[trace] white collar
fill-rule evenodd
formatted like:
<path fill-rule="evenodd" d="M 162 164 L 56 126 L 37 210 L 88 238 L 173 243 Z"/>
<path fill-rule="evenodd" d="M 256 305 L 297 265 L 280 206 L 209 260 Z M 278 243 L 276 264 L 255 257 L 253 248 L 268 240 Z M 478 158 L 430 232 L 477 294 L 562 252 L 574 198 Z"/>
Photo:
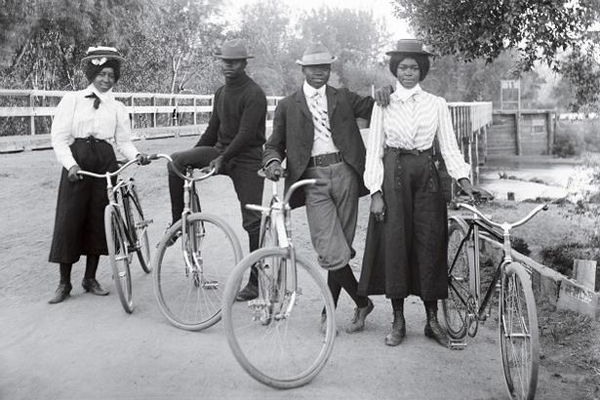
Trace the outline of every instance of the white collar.
<path fill-rule="evenodd" d="M 418 84 L 414 87 L 410 89 L 408 89 L 404 87 L 398 82 L 396 82 L 396 87 L 395 91 L 391 96 L 403 102 L 405 102 L 410 98 L 416 94 L 420 92 L 422 92 L 422 90 L 419 84 Z"/>
<path fill-rule="evenodd" d="M 324 97 L 326 96 L 326 84 L 322 86 L 318 89 L 316 89 L 307 83 L 305 79 L 303 86 L 303 91 L 304 93 L 306 98 L 310 98 L 314 96 L 316 92 L 317 93 Z"/>
<path fill-rule="evenodd" d="M 92 82 L 86 89 L 86 92 L 95 94 L 100 100 L 102 102 L 106 102 L 114 100 L 114 95 L 111 87 L 107 92 L 103 93 L 99 92 L 93 84 Z"/>

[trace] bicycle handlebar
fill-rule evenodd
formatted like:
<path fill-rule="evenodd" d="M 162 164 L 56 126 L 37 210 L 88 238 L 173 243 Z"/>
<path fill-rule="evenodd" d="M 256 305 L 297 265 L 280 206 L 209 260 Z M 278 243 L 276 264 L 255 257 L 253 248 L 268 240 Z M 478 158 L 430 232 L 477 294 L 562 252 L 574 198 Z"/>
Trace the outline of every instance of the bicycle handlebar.
<path fill-rule="evenodd" d="M 174 164 L 174 163 L 171 157 L 167 155 L 161 154 L 157 154 L 156 157 L 161 158 L 168 160 L 169 170 L 173 172 L 182 179 L 193 182 L 197 182 L 206 179 L 211 176 L 215 174 L 215 168 L 208 167 L 204 167 L 198 170 L 203 174 L 196 177 L 181 173 L 178 168 Z"/>
<path fill-rule="evenodd" d="M 517 221 L 513 223 L 503 222 L 505 223 L 498 223 L 493 221 L 476 208 L 468 204 L 462 203 L 458 203 L 457 207 L 465 209 L 475 214 L 480 217 L 483 221 L 492 226 L 497 227 L 501 229 L 506 232 L 525 223 L 535 216 L 539 212 L 543 210 L 545 211 L 549 208 L 547 204 L 542 204 L 538 206 L 522 219 Z"/>
<path fill-rule="evenodd" d="M 113 172 L 107 172 L 103 174 L 100 174 L 82 170 L 77 171 L 77 174 L 82 175 L 88 176 L 96 178 L 104 178 L 117 176 L 130 166 L 134 164 L 139 162 L 139 159 L 136 158 L 129 161 L 122 166 L 117 170 Z"/>

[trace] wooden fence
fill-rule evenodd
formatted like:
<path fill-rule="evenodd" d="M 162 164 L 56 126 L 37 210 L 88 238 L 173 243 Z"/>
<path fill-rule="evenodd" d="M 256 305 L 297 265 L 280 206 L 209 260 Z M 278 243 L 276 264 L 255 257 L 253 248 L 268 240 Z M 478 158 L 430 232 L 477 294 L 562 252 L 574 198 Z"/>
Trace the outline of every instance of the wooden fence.
<path fill-rule="evenodd" d="M 125 104 L 130 115 L 131 127 L 139 138 L 147 138 L 184 135 L 189 134 L 200 134 L 212 111 L 213 95 L 134 93 L 115 93 L 115 97 Z M 20 118 L 26 126 L 26 132 L 0 132 L 0 152 L 9 152 L 50 147 L 49 135 L 41 129 L 48 128 L 58 102 L 66 92 L 60 91 L 15 90 L 0 90 L 0 128 L 3 121 Z M 473 179 L 477 181 L 479 165 L 485 160 L 485 146 L 488 128 L 492 122 L 492 102 L 473 102 L 471 103 L 449 103 L 449 108 L 459 145 L 466 159 L 473 167 Z M 267 126 L 271 127 L 273 112 L 281 96 L 268 96 Z"/>

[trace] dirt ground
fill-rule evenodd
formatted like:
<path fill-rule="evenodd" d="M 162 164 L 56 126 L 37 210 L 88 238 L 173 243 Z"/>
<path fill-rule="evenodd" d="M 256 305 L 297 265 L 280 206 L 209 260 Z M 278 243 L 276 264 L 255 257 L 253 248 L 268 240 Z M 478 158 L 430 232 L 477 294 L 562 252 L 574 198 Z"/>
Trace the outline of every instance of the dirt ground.
<path fill-rule="evenodd" d="M 98 280 L 112 292 L 106 297 L 87 295 L 79 285 L 85 267 L 81 262 L 73 268 L 73 290 L 71 298 L 58 305 L 46 304 L 58 284 L 58 268 L 47 260 L 52 231 L 60 167 L 51 150 L 0 155 L 0 298 L 2 305 L 0 316 L 0 400 L 39 399 L 389 399 L 490 400 L 507 398 L 503 380 L 495 325 L 486 325 L 462 352 L 444 349 L 423 336 L 424 316 L 423 306 L 417 298 L 410 298 L 406 307 L 408 336 L 401 346 L 391 349 L 382 343 L 391 323 L 391 307 L 383 297 L 374 297 L 375 311 L 369 316 L 365 332 L 348 336 L 341 328 L 330 360 L 319 376 L 305 387 L 283 392 L 269 388 L 255 381 L 243 371 L 231 354 L 221 324 L 201 332 L 189 332 L 176 329 L 162 316 L 155 302 L 152 277 L 137 269 L 133 270 L 135 310 L 131 316 L 123 312 L 113 285 L 107 258 L 101 258 Z M 570 354 L 557 353 L 560 346 L 547 346 L 542 340 L 542 362 L 536 398 L 548 400 L 592 400 L 600 398 L 598 379 L 593 372 L 574 363 Z M 152 249 L 159 240 L 169 220 L 169 205 L 165 163 L 158 161 L 135 172 L 144 209 L 154 220 L 150 230 Z M 241 218 L 231 183 L 224 177 L 215 177 L 206 184 L 203 207 L 225 218 L 234 228 L 247 249 L 246 238 L 241 228 Z M 195 137 L 136 142 L 142 151 L 168 153 L 193 145 Z M 368 200 L 363 197 L 358 231 L 355 242 L 359 257 L 353 261 L 355 273 L 359 274 L 368 210 Z M 312 255 L 304 211 L 296 210 L 294 217 L 297 246 Z M 343 294 L 337 313 L 338 322 L 343 327 L 353 314 L 351 300 Z M 593 336 L 587 345 L 576 350 L 568 346 L 568 351 L 595 352 Z M 562 363 L 548 362 L 560 355 Z M 568 343 L 567 334 L 560 340 Z"/>

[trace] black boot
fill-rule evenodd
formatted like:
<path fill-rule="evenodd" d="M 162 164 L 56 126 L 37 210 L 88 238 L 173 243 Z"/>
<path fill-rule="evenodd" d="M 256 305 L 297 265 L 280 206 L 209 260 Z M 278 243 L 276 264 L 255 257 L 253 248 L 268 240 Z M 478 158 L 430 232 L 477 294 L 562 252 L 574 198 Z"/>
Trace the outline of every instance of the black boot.
<path fill-rule="evenodd" d="M 398 310 L 393 310 L 393 321 L 390 333 L 385 337 L 385 344 L 389 346 L 396 346 L 400 344 L 403 340 L 406 334 L 406 329 L 405 320 L 403 312 L 403 309 Z"/>
<path fill-rule="evenodd" d="M 65 283 L 61 282 L 56 290 L 54 295 L 53 298 L 48 301 L 49 304 L 54 304 L 59 303 L 63 301 L 68 297 L 70 297 L 70 292 L 72 289 L 72 285 L 69 283 Z"/>
<path fill-rule="evenodd" d="M 251 268 L 250 276 L 249 280 L 247 284 L 238 294 L 235 301 L 247 301 L 255 299 L 258 297 L 258 273 L 257 268 L 254 264 Z"/>
<path fill-rule="evenodd" d="M 84 278 L 82 281 L 82 286 L 85 291 L 100 296 L 105 296 L 109 294 L 109 292 L 101 287 L 97 280 L 93 278 Z"/>
<path fill-rule="evenodd" d="M 449 347 L 449 339 L 445 331 L 439 324 L 437 317 L 437 301 L 426 301 L 425 304 L 427 320 L 426 325 L 424 329 L 425 336 L 429 338 L 435 339 L 439 344 L 445 347 Z"/>

